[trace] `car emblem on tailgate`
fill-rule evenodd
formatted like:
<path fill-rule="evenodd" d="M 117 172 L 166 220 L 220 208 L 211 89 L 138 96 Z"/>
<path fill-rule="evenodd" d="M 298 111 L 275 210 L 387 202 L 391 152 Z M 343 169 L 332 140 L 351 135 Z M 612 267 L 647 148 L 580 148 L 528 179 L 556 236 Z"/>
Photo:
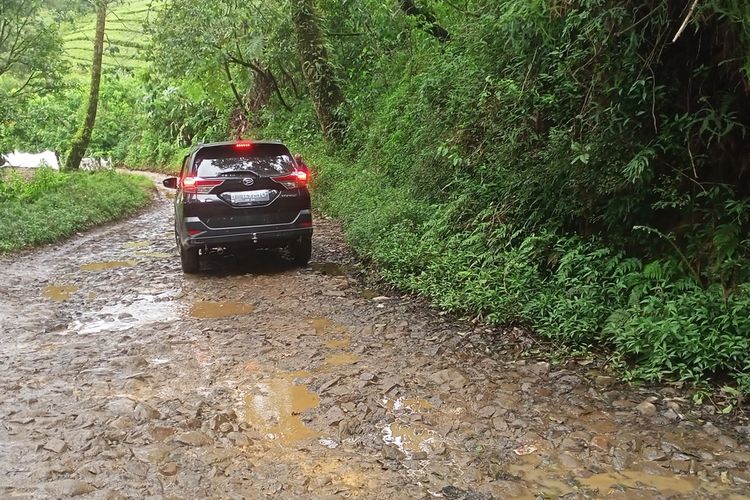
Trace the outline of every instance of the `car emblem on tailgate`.
<path fill-rule="evenodd" d="M 250 186 L 254 184 L 254 179 L 252 178 L 243 178 L 242 181 L 243 185 L 248 186 Z"/>

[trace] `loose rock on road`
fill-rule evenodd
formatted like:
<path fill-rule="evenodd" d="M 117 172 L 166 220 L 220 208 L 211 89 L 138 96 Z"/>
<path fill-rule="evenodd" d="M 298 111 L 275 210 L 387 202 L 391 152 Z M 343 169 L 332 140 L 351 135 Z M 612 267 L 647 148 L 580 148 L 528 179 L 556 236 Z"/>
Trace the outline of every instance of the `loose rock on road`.
<path fill-rule="evenodd" d="M 750 494 L 750 453 L 747 424 L 700 420 L 680 393 L 670 388 L 635 390 L 617 383 L 616 378 L 572 363 L 556 366 L 511 355 L 486 354 L 501 341 L 468 324 L 448 322 L 415 298 L 378 296 L 352 278 L 353 260 L 334 221 L 317 218 L 312 267 L 299 270 L 278 251 L 212 256 L 206 270 L 198 276 L 182 275 L 174 246 L 170 202 L 162 192 L 152 208 L 138 217 L 95 230 L 62 243 L 1 259 L 4 275 L 0 295 L 0 498 L 256 498 L 271 495 L 282 497 L 442 498 L 461 499 L 558 497 L 575 498 L 742 498 Z"/>

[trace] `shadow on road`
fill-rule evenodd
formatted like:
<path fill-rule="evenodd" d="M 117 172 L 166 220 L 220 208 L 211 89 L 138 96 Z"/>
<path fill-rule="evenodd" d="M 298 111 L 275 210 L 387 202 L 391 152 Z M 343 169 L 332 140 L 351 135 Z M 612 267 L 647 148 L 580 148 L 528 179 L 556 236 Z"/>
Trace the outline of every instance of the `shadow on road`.
<path fill-rule="evenodd" d="M 299 268 L 290 258 L 284 249 L 265 249 L 261 250 L 245 249 L 218 252 L 214 251 L 201 258 L 201 269 L 200 276 L 215 277 L 237 276 L 250 274 L 255 275 L 275 275 Z"/>

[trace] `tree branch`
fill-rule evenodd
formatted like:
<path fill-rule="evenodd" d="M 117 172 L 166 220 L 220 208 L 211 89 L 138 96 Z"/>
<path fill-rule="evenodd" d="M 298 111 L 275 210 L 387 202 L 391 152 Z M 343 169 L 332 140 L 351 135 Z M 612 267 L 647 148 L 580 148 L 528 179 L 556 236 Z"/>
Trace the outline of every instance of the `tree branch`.
<path fill-rule="evenodd" d="M 676 42 L 676 41 L 680 36 L 684 30 L 687 26 L 695 11 L 699 0 L 694 0 L 691 6 L 680 27 L 674 37 L 672 43 Z"/>
<path fill-rule="evenodd" d="M 232 77 L 229 65 L 229 61 L 225 59 L 223 62 L 223 68 L 229 84 L 233 94 L 236 100 L 238 105 L 246 116 L 249 114 L 242 99 L 237 89 Z"/>

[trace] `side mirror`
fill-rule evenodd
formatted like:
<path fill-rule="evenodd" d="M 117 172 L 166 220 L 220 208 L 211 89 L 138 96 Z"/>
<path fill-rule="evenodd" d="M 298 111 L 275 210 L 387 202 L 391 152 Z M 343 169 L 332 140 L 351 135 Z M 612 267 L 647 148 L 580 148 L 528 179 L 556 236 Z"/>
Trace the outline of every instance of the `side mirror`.
<path fill-rule="evenodd" d="M 175 177 L 168 177 L 162 181 L 163 186 L 170 189 L 177 189 L 177 183 L 178 179 Z"/>

